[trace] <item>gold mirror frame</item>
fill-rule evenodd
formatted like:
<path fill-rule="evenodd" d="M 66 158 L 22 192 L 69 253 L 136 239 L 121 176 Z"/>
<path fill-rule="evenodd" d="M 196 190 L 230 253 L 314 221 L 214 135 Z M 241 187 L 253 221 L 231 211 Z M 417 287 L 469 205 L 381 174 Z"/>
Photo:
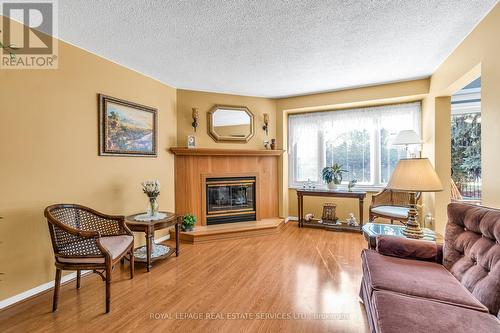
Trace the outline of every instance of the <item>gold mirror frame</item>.
<path fill-rule="evenodd" d="M 245 143 L 249 141 L 253 137 L 254 133 L 254 116 L 252 112 L 248 108 L 244 106 L 215 105 L 208 113 L 208 134 L 217 142 L 226 142 Z M 243 137 L 238 137 L 222 136 L 217 133 L 214 128 L 213 123 L 214 117 L 214 113 L 219 109 L 241 111 L 245 112 L 249 115 L 250 121 L 250 132 L 247 136 Z"/>

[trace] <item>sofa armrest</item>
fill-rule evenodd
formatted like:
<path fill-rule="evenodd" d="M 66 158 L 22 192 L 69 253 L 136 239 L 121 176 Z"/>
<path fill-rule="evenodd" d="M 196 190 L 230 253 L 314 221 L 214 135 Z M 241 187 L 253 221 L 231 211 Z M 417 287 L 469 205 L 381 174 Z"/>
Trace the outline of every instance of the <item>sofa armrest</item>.
<path fill-rule="evenodd" d="M 376 237 L 376 250 L 379 254 L 407 259 L 440 262 L 442 257 L 442 252 L 441 247 L 436 244 L 436 242 L 424 240 L 417 240 L 394 236 L 380 235 Z"/>

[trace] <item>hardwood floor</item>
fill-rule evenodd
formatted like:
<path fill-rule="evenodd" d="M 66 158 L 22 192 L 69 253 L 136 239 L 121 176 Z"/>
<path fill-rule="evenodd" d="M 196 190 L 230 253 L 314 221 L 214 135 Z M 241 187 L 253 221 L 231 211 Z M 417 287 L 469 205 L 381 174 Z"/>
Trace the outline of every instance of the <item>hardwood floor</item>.
<path fill-rule="evenodd" d="M 155 263 L 150 273 L 146 272 L 144 266 L 137 264 L 134 280 L 129 279 L 128 264 L 116 267 L 113 275 L 111 309 L 111 314 L 104 314 L 104 284 L 97 275 L 93 274 L 83 277 L 81 289 L 76 291 L 74 281 L 61 287 L 59 310 L 55 313 L 51 313 L 52 291 L 0 312 L 0 332 L 12 332 L 189 332 L 368 332 L 368 326 L 363 306 L 357 299 L 362 271 L 360 252 L 367 245 L 361 234 L 332 232 L 306 228 L 298 229 L 296 223 L 291 222 L 286 225 L 280 234 L 192 245 L 182 244 L 180 257 Z M 325 320 L 313 316 L 327 316 Z"/>

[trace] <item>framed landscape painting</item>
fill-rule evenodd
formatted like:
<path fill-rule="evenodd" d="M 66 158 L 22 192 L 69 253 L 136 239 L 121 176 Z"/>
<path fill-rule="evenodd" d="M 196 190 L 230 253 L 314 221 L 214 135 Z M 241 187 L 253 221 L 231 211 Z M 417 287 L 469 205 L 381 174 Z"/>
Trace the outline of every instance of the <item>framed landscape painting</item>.
<path fill-rule="evenodd" d="M 133 103 L 105 95 L 99 94 L 99 155 L 130 156 L 136 156 L 157 157 L 157 111 L 156 109 Z"/>

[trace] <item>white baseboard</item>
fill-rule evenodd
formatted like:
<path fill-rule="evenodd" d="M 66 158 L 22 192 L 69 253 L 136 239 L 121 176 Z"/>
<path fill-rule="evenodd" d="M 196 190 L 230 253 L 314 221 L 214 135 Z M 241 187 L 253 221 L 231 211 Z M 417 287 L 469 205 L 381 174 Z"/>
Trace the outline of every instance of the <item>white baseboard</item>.
<path fill-rule="evenodd" d="M 33 288 L 8 298 L 0 301 L 0 309 L 5 308 L 29 298 L 37 295 L 46 291 L 54 288 L 55 281 L 53 280 L 51 281 Z M 76 279 L 77 272 L 73 272 L 66 275 L 61 278 L 61 283 L 65 283 L 72 280 Z M 82 275 L 92 272 L 88 270 L 82 271 Z"/>
<path fill-rule="evenodd" d="M 51 281 L 33 288 L 8 298 L 0 301 L 0 310 L 7 307 L 44 292 L 53 288 L 55 281 L 53 280 Z M 61 283 L 65 283 L 71 280 L 76 279 L 76 271 L 66 275 L 61 278 Z M 157 244 L 170 239 L 170 234 L 167 235 L 154 240 Z M 82 271 L 82 275 L 92 272 L 86 270 Z"/>
<path fill-rule="evenodd" d="M 293 216 L 289 216 L 285 219 L 285 223 L 288 223 L 290 221 L 298 222 L 298 217 Z"/>

